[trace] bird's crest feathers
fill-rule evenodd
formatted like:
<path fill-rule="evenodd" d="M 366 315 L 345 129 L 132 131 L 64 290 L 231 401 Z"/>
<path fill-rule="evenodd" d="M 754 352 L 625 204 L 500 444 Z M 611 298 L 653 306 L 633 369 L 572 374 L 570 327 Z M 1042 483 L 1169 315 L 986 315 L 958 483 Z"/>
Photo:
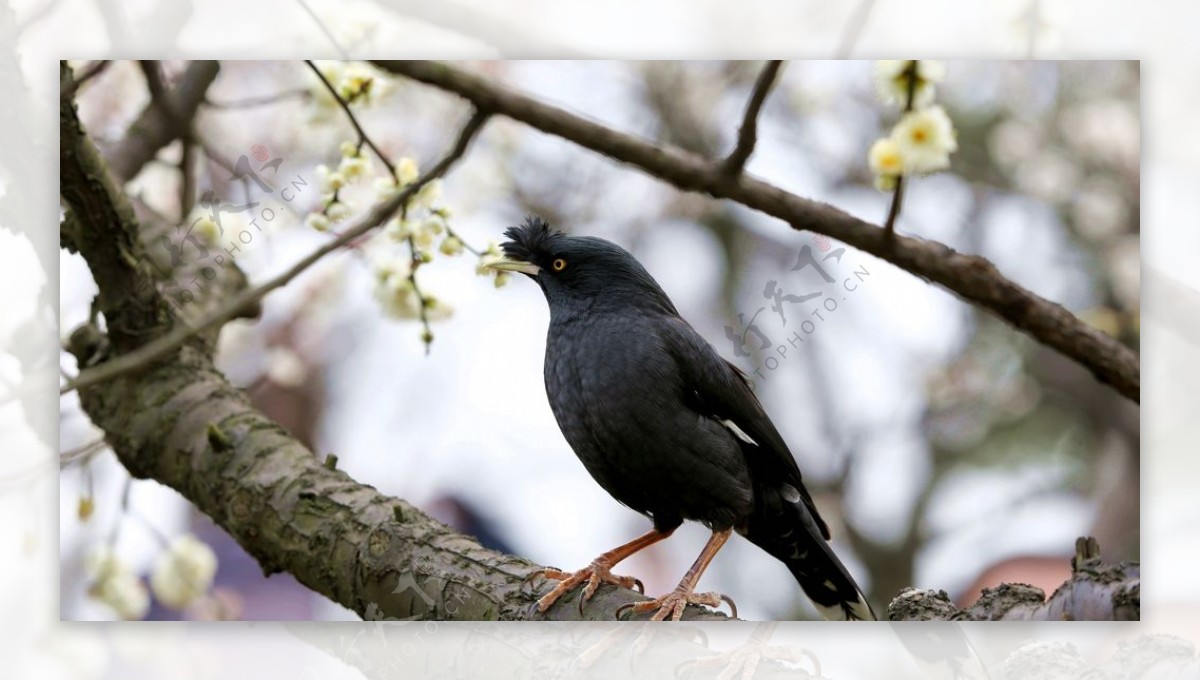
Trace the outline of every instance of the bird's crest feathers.
<path fill-rule="evenodd" d="M 548 222 L 538 216 L 527 216 L 523 224 L 519 226 L 513 226 L 506 229 L 504 235 L 510 240 L 501 244 L 506 256 L 515 260 L 530 262 L 534 261 L 538 255 L 548 253 L 552 248 L 553 242 L 566 235 L 559 231 L 552 230 Z"/>

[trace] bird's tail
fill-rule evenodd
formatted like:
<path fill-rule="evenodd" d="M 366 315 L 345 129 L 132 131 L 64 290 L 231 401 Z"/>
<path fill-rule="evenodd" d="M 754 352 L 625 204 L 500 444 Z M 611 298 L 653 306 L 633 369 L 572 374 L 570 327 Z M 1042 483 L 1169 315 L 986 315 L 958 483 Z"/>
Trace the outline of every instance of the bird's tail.
<path fill-rule="evenodd" d="M 790 570 L 804 592 L 826 620 L 876 620 L 876 616 L 862 593 L 823 535 L 821 526 L 803 502 L 792 503 L 777 497 L 776 503 L 760 508 L 744 532 L 746 538 L 785 564 Z"/>

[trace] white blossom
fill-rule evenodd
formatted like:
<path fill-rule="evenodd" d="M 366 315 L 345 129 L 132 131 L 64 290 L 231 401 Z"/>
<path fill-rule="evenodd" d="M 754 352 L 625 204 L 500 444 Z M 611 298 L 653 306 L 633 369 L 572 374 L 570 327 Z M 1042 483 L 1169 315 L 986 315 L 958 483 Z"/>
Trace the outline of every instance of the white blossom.
<path fill-rule="evenodd" d="M 139 620 L 144 618 L 149 610 L 150 602 L 149 594 L 142 580 L 130 572 L 122 572 L 103 582 L 96 585 L 93 597 L 109 606 L 124 620 Z"/>
<path fill-rule="evenodd" d="M 381 282 L 393 276 L 397 276 L 401 279 L 406 279 L 411 271 L 411 259 L 389 253 L 374 255 L 371 259 L 371 268 L 377 282 Z"/>
<path fill-rule="evenodd" d="M 84 569 L 86 574 L 95 581 L 101 581 L 126 568 L 108 545 L 98 545 L 88 552 L 84 560 Z"/>
<path fill-rule="evenodd" d="M 413 238 L 415 243 L 423 249 L 431 247 L 436 237 L 441 234 L 444 230 L 441 220 L 435 217 L 430 217 L 418 223 L 416 227 L 413 231 Z"/>
<path fill-rule="evenodd" d="M 89 596 L 111 608 L 121 618 L 127 620 L 136 620 L 144 618 L 149 609 L 150 601 L 149 594 L 141 580 L 117 557 L 109 545 L 101 545 L 93 549 L 85 558 L 85 572 L 93 579 L 88 589 Z"/>
<path fill-rule="evenodd" d="M 400 190 L 394 178 L 386 177 L 380 177 L 375 180 L 374 187 L 377 198 L 381 200 L 387 200 L 396 194 Z"/>
<path fill-rule="evenodd" d="M 935 106 L 905 114 L 892 130 L 891 139 L 896 143 L 903 161 L 904 174 L 934 172 L 949 167 L 949 154 L 957 149 L 956 134 L 952 123 L 943 108 L 939 106 Z"/>
<path fill-rule="evenodd" d="M 410 208 L 420 209 L 429 208 L 441 198 L 442 190 L 441 180 L 435 179 L 423 185 L 414 197 L 413 196 L 409 203 Z"/>
<path fill-rule="evenodd" d="M 886 103 L 905 107 L 908 99 L 909 79 L 908 71 L 910 60 L 881 60 L 876 62 L 876 71 L 877 89 L 882 100 Z M 935 84 L 944 79 L 945 69 L 943 62 L 931 60 L 917 60 L 916 65 L 916 81 L 913 87 L 913 108 L 922 108 L 932 103 L 935 93 Z"/>
<path fill-rule="evenodd" d="M 77 516 L 81 522 L 87 522 L 95 512 L 95 500 L 93 496 L 89 495 L 80 497 L 77 508 Z"/>
<path fill-rule="evenodd" d="M 350 209 L 346 204 L 339 202 L 334 202 L 327 207 L 325 213 L 329 220 L 334 223 L 339 222 L 349 217 L 351 213 Z"/>
<path fill-rule="evenodd" d="M 460 255 L 464 249 L 464 245 L 460 238 L 454 235 L 449 235 L 440 244 L 439 249 L 444 255 L 451 256 Z"/>
<path fill-rule="evenodd" d="M 337 173 L 341 175 L 346 182 L 353 182 L 365 177 L 370 173 L 370 162 L 365 157 L 361 156 L 347 156 L 343 157 L 339 165 Z"/>
<path fill-rule="evenodd" d="M 903 173 L 903 160 L 899 146 L 893 138 L 880 138 L 872 146 L 869 153 L 869 164 L 872 171 L 881 176 L 895 176 Z"/>
<path fill-rule="evenodd" d="M 417 161 L 410 157 L 402 157 L 397 164 L 396 169 L 396 178 L 400 186 L 405 186 L 415 181 L 419 176 L 419 167 Z"/>
<path fill-rule="evenodd" d="M 194 219 L 191 225 L 191 232 L 197 235 L 209 245 L 217 245 L 219 241 L 222 231 L 221 226 L 216 223 L 209 214 Z"/>
<path fill-rule="evenodd" d="M 341 188 L 345 185 L 345 178 L 340 172 L 332 171 L 324 164 L 319 164 L 315 170 L 318 180 L 318 184 L 322 192 L 327 194 L 331 194 Z"/>
<path fill-rule="evenodd" d="M 167 607 L 182 610 L 207 593 L 211 586 L 217 569 L 217 558 L 212 549 L 191 534 L 179 537 L 172 541 L 169 547 L 157 557 L 151 576 L 151 587 L 156 598 Z"/>
<path fill-rule="evenodd" d="M 399 319 L 415 319 L 420 316 L 421 300 L 412 285 L 407 272 L 395 271 L 382 276 L 377 276 L 374 295 L 386 315 Z"/>
<path fill-rule="evenodd" d="M 498 275 L 503 273 L 489 268 L 490 265 L 503 259 L 504 257 L 497 243 L 492 240 L 478 258 L 476 269 L 476 273 L 481 276 L 492 275 Z"/>
<path fill-rule="evenodd" d="M 305 220 L 305 224 L 309 227 L 320 232 L 326 232 L 330 229 L 331 225 L 329 218 L 320 213 L 310 213 Z"/>
<path fill-rule="evenodd" d="M 382 233 L 388 238 L 398 242 L 406 241 L 413 233 L 413 227 L 410 221 L 397 217 L 388 221 L 385 225 Z"/>
<path fill-rule="evenodd" d="M 436 321 L 449 318 L 453 313 L 453 308 L 448 304 L 432 296 L 427 295 L 424 300 L 426 317 L 429 321 Z"/>
<path fill-rule="evenodd" d="M 340 72 L 338 80 L 333 81 L 339 96 L 348 103 L 353 103 L 361 99 L 365 101 L 371 101 L 376 80 L 376 74 L 368 67 L 359 63 L 348 63 Z"/>

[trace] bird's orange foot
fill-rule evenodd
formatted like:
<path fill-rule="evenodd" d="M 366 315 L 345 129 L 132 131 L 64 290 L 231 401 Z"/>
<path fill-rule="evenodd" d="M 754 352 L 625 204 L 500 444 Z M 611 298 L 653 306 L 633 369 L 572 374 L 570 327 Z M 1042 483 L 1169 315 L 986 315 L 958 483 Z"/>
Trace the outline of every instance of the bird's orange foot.
<path fill-rule="evenodd" d="M 588 566 L 573 573 L 566 572 L 553 568 L 545 568 L 530 575 L 531 578 L 539 575 L 560 583 L 538 600 L 537 605 L 538 612 L 545 612 L 560 598 L 580 584 L 585 584 L 580 601 L 580 606 L 594 595 L 601 584 L 613 584 L 630 589 L 636 588 L 644 594 L 644 587 L 639 579 L 629 576 L 614 575 L 611 571 L 611 567 L 606 561 L 596 560 Z"/>
<path fill-rule="evenodd" d="M 680 620 L 687 605 L 692 604 L 709 606 L 715 609 L 723 602 L 729 603 L 733 616 L 736 620 L 737 614 L 736 604 L 726 595 L 714 592 L 698 593 L 693 591 L 678 588 L 665 595 L 655 599 L 627 604 L 617 610 L 616 616 L 619 620 L 623 612 L 629 610 L 635 615 L 652 611 L 656 611 L 649 621 Z"/>

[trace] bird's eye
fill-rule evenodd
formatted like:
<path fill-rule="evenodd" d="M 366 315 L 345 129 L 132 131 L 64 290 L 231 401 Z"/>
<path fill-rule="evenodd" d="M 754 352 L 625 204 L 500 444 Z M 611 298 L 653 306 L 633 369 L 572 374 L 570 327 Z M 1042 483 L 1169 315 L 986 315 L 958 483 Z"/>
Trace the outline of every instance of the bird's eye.
<path fill-rule="evenodd" d="M 567 264 L 565 259 L 559 258 L 553 261 L 552 267 L 555 272 L 561 272 L 566 268 Z"/>

